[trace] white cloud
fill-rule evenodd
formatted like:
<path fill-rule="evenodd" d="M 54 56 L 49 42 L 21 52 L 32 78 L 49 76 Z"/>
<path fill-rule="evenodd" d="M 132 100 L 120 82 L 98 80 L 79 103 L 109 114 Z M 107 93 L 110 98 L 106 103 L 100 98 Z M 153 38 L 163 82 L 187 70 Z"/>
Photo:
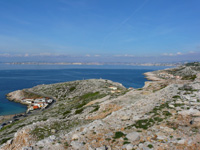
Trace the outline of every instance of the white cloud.
<path fill-rule="evenodd" d="M 42 53 L 38 54 L 38 56 L 54 56 L 54 54 L 50 53 Z"/>
<path fill-rule="evenodd" d="M 175 53 L 164 53 L 161 55 L 166 56 L 172 56 L 183 55 L 183 53 L 179 52 Z"/>
<path fill-rule="evenodd" d="M 26 53 L 24 56 L 27 57 L 30 55 Z"/>
<path fill-rule="evenodd" d="M 25 57 L 25 55 L 19 54 L 13 54 L 15 55 L 11 55 L 11 57 Z"/>
<path fill-rule="evenodd" d="M 87 54 L 84 56 L 89 57 L 92 55 Z"/>
<path fill-rule="evenodd" d="M 100 57 L 102 55 L 93 55 L 96 57 Z"/>
<path fill-rule="evenodd" d="M 48 56 L 66 56 L 68 55 L 54 53 L 41 53 L 37 54 L 32 54 L 28 56 L 45 56 L 43 57 Z"/>
<path fill-rule="evenodd" d="M 123 55 L 114 55 L 114 57 L 135 57 L 135 55 L 125 54 Z"/>
<path fill-rule="evenodd" d="M 166 56 L 174 56 L 174 54 L 172 53 L 164 53 L 161 55 Z"/>
<path fill-rule="evenodd" d="M 126 54 L 125 53 L 124 57 L 136 57 L 134 55 Z"/>
<path fill-rule="evenodd" d="M 1 55 L 0 53 L 0 57 L 49 57 L 64 56 L 68 56 L 70 55 L 62 54 L 50 53 L 46 53 L 32 54 L 24 53 L 26 54 L 16 54 L 2 53 Z"/>
<path fill-rule="evenodd" d="M 196 53 L 193 51 L 189 51 L 190 54 Z"/>

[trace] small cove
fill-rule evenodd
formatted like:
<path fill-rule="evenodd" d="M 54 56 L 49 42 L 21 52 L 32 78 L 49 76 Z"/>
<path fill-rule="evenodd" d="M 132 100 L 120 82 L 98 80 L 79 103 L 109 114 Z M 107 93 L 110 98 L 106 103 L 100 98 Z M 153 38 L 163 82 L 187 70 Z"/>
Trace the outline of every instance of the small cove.
<path fill-rule="evenodd" d="M 7 65 L 1 64 L 0 67 L 0 115 L 7 115 L 21 113 L 26 111 L 26 106 L 24 105 L 7 100 L 5 95 L 10 92 L 17 90 L 20 90 L 26 88 L 30 88 L 37 85 L 42 84 L 51 84 L 60 82 L 64 82 L 77 80 L 94 79 L 100 79 L 98 78 L 106 79 L 121 83 L 126 87 L 140 88 L 144 86 L 144 82 L 148 80 L 143 76 L 143 73 L 151 71 L 163 69 L 169 67 L 154 67 L 132 66 L 75 66 L 45 65 Z"/>

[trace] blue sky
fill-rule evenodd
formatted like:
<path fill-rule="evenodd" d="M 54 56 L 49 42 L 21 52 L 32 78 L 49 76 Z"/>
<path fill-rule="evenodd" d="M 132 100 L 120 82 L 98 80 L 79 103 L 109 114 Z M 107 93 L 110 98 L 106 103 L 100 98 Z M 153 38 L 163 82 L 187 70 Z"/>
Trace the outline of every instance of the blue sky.
<path fill-rule="evenodd" d="M 150 58 L 154 59 L 156 57 L 159 61 L 161 58 L 170 59 L 183 58 L 179 60 L 192 60 L 193 56 L 199 56 L 200 48 L 200 10 L 199 8 L 200 4 L 199 0 L 111 0 L 0 0 L 0 59 L 9 58 L 15 60 L 21 60 L 32 57 L 36 59 L 39 57 L 64 58 L 73 57 L 74 59 L 82 57 L 86 58 L 93 57 L 94 60 L 101 60 L 106 57 L 115 61 L 119 59 L 126 61 L 128 57 L 131 60 L 136 57 Z"/>

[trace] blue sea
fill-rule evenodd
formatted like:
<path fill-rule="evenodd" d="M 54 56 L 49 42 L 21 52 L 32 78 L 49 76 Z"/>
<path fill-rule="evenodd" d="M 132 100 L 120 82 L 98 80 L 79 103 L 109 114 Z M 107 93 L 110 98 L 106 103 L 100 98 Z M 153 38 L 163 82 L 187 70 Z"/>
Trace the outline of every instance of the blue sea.
<path fill-rule="evenodd" d="M 72 81 L 76 80 L 93 79 L 108 79 L 117 82 L 122 83 L 125 87 L 129 87 L 140 88 L 144 86 L 144 82 L 148 80 L 143 76 L 143 73 L 151 71 L 164 69 L 170 67 L 155 67 L 133 66 L 117 66 L 107 65 L 97 66 L 93 65 L 89 66 L 77 65 L 78 66 L 72 65 L 12 65 L 0 64 L 0 115 L 5 115 L 21 113 L 26 111 L 26 106 L 7 100 L 5 95 L 10 92 L 26 88 L 30 88 L 37 85 L 42 84 L 50 84 L 54 83 Z"/>

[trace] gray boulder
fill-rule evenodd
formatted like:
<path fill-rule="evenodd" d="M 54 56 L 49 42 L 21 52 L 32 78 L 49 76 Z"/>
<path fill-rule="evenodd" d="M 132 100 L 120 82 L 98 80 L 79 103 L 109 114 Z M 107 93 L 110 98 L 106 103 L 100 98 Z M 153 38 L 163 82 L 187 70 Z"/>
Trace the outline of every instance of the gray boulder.
<path fill-rule="evenodd" d="M 132 132 L 128 134 L 127 135 L 126 137 L 131 141 L 136 141 L 140 139 L 140 134 L 137 132 Z"/>

